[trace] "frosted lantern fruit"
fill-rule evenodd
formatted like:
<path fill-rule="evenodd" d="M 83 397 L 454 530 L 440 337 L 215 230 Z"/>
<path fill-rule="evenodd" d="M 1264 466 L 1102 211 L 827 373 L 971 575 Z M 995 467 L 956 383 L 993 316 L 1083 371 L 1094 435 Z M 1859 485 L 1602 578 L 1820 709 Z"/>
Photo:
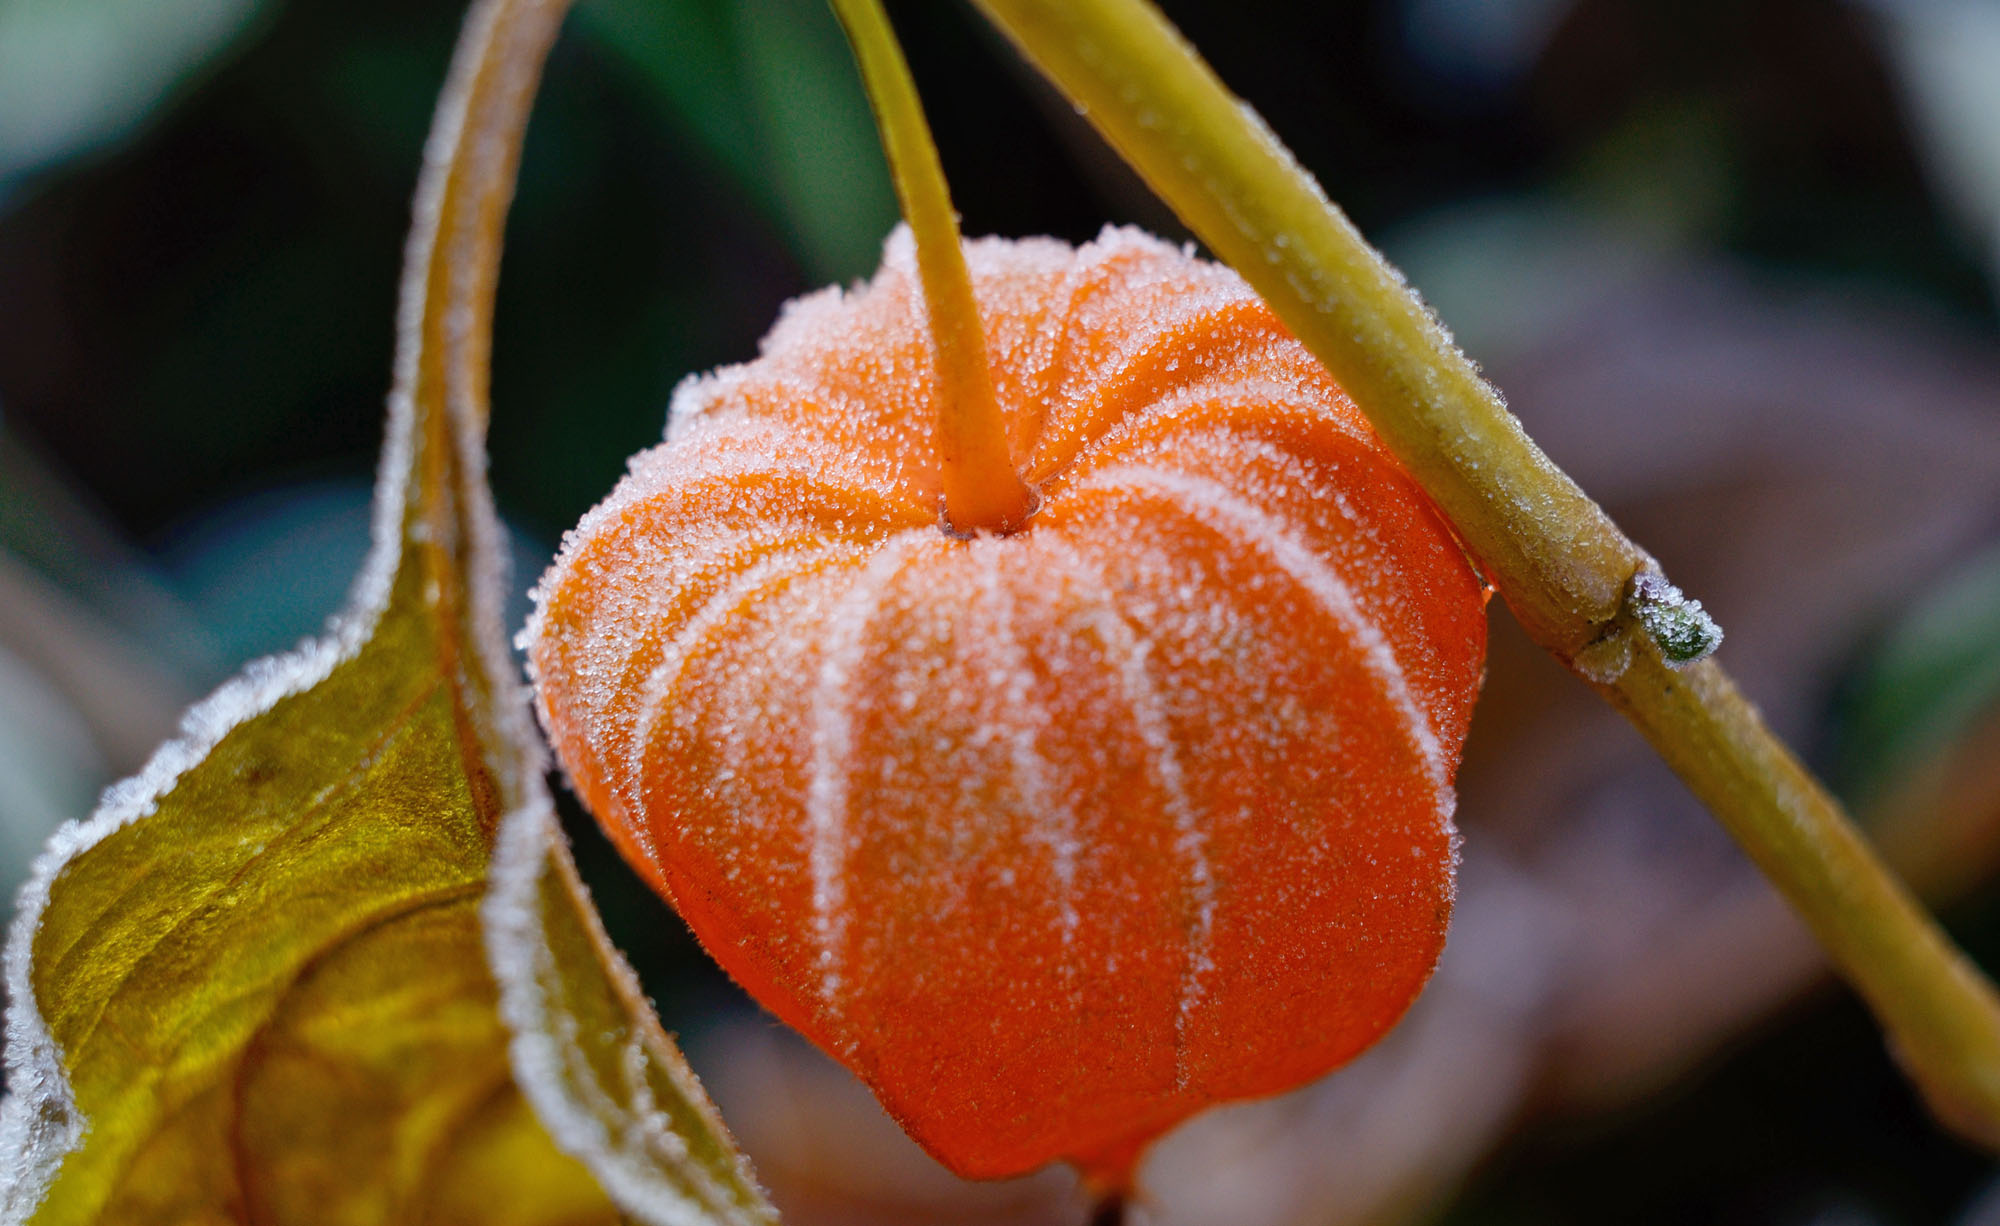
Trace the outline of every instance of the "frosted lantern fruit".
<path fill-rule="evenodd" d="M 933 365 L 909 239 L 899 231 L 873 281 L 792 302 L 752 362 L 687 381 L 674 396 L 667 442 L 634 458 L 625 481 L 566 538 L 525 635 L 543 721 L 574 786 L 623 853 L 757 1000 L 856 1071 L 920 1143 L 961 1174 L 1002 1177 L 1067 1157 L 1104 1184 L 1122 1184 L 1143 1144 L 1208 1103 L 1289 1089 L 1350 1059 L 1393 1025 L 1426 981 L 1443 943 L 1453 894 L 1452 778 L 1483 665 L 1485 592 L 1441 518 L 1330 377 L 1235 274 L 1131 230 L 1112 230 L 1077 250 L 1049 239 L 965 244 L 1012 456 L 1040 507 L 1010 535 L 955 535 L 941 517 Z"/>

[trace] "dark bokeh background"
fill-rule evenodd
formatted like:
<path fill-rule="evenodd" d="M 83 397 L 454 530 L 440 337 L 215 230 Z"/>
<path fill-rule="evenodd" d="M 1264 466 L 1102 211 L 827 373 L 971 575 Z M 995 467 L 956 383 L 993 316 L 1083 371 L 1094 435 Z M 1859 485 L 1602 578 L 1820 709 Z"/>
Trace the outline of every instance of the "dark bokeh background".
<path fill-rule="evenodd" d="M 1617 431 L 1627 390 L 1668 437 L 1683 399 L 1637 387 L 1651 369 L 1715 389 L 1753 419 L 1808 372 L 1882 341 L 1880 359 L 1836 380 L 1894 437 L 1896 403 L 1952 401 L 1964 467 L 1935 469 L 1959 516 L 1810 663 L 1784 675 L 1807 751 L 1858 794 L 1966 728 L 1992 704 L 2000 616 L 1991 543 L 2000 531 L 1995 286 L 2000 220 L 2000 20 L 1981 2 L 1895 7 L 1817 0 L 1511 0 L 1285 4 L 1262 0 L 1172 0 L 1162 5 L 1368 232 L 1399 258 L 1542 435 L 1533 387 L 1570 388 L 1589 359 L 1608 362 L 1601 423 Z M 165 734 L 172 712 L 254 654 L 286 647 L 331 614 L 362 554 L 408 198 L 461 6 L 432 0 L 187 0 L 142 11 L 127 0 L 0 0 L 0 596 L 0 866 L 16 881 L 39 838 Z M 684 374 L 748 357 L 784 299 L 871 270 L 894 208 L 842 42 L 818 0 L 585 0 L 552 61 L 530 133 L 499 296 L 492 480 L 527 579 L 635 451 L 658 439 L 668 392 Z M 1975 1222 L 1992 1167 L 1932 1128 L 1895 1075 L 1863 1013 L 1825 990 L 1777 1015 L 1747 1009 L 1667 1087 L 1604 1109 L 1545 1111 L 1532 1075 L 1480 1144 L 1384 1221 L 1431 1211 L 1468 1170 L 1451 1222 Z M 893 3 L 969 232 L 1087 239 L 1109 220 L 1178 233 L 1175 222 L 963 4 Z M 745 1007 L 580 821 L 581 853 L 615 928 L 676 1028 L 744 1026 Z M 1595 490 L 1591 411 L 1548 415 L 1545 442 Z M 1950 915 L 1974 950 L 2000 966 L 2000 898 L 1976 895 Z M 1812 448 L 1877 447 L 1845 417 L 1797 418 L 1773 411 L 1775 447 L 1812 420 Z M 1674 330 L 1772 338 L 1740 369 Z M 1606 299 L 1641 305 L 1591 334 L 1576 323 Z M 1693 560 L 1732 548 L 1720 524 L 1680 545 Z M 1603 358 L 1658 342 L 1653 366 Z M 160 21 L 199 33 L 177 41 L 146 32 Z"/>

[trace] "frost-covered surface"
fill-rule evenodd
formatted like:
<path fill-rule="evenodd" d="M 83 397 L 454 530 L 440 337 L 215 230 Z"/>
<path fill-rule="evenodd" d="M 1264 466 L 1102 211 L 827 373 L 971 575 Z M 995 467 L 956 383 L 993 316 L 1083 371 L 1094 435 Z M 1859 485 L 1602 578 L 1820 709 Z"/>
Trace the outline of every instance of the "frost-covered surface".
<path fill-rule="evenodd" d="M 1697 600 L 1689 598 L 1658 571 L 1647 568 L 1634 577 L 1628 603 L 1634 615 L 1670 665 L 1678 667 L 1693 663 L 1713 653 L 1722 643 L 1723 631 Z"/>
<path fill-rule="evenodd" d="M 491 961 L 501 985 L 501 1011 L 513 1035 L 510 1053 L 516 1079 L 559 1147 L 583 1160 L 618 1205 L 638 1221 L 666 1226 L 772 1223 L 776 1220 L 696 1078 L 651 1019 L 638 981 L 610 944 L 587 904 L 564 915 L 554 910 L 568 898 L 587 899 L 566 861 L 554 815 L 545 793 L 508 816 L 502 825 L 484 917 Z M 588 1026 L 597 1011 L 574 1008 L 576 996 L 595 992 L 628 1012 L 625 1025 L 608 1031 Z M 569 924 L 594 950 L 556 939 L 550 930 L 551 921 Z M 594 957 L 595 964 L 559 961 L 558 949 Z M 601 1075 L 607 1065 L 617 1071 L 609 1081 Z"/>
<path fill-rule="evenodd" d="M 855 1065 L 920 1139 L 961 1168 L 997 1174 L 1161 1127 L 1212 1098 L 1266 1092 L 1345 1059 L 1392 1021 L 1429 972 L 1451 897 L 1451 775 L 1479 674 L 1482 591 L 1448 532 L 1339 389 L 1234 273 L 1134 231 L 1113 229 L 1080 250 L 1047 240 L 966 245 L 1011 450 L 1042 505 L 1015 536 L 960 539 L 941 532 L 932 367 L 907 235 L 895 235 L 874 281 L 793 302 L 751 362 L 686 381 L 675 394 L 667 444 L 634 458 L 628 479 L 569 535 L 526 633 L 546 725 L 574 783 L 631 860 L 669 896 L 716 956 L 776 1013 Z"/>
<path fill-rule="evenodd" d="M 8 1092 L 0 1111 L 0 1222 L 24 1221 L 38 1205 L 63 1158 L 81 1142 L 88 1123 L 78 1116 L 66 1074 L 39 1010 L 32 985 L 33 943 L 54 882 L 69 863 L 121 828 L 150 815 L 159 799 L 234 726 L 320 681 L 361 642 L 360 623 L 343 619 L 333 634 L 289 654 L 257 661 L 185 715 L 179 738 L 161 747 L 138 774 L 107 789 L 96 811 L 86 820 L 67 823 L 51 838 L 19 894 L 5 954 L 7 992 L 6 1049 Z"/>

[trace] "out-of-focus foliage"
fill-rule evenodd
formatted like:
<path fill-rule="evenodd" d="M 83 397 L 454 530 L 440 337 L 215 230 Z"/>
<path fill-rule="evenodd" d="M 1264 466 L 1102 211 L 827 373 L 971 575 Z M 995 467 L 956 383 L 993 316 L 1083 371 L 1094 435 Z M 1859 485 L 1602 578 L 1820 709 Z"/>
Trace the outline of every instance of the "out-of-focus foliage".
<path fill-rule="evenodd" d="M 1970 723 L 2000 706 L 2000 551 L 1990 551 L 1973 558 L 1910 608 L 1885 636 L 1856 681 L 1846 702 L 1841 737 L 1847 751 L 1840 762 L 1852 791 L 1864 797 L 1889 785 L 1899 771 L 1906 771 L 1955 741 Z"/>
<path fill-rule="evenodd" d="M 0 5 L 0 191 L 12 176 L 114 139 L 129 129 L 238 35 L 256 16 L 264 0 L 12 0 Z"/>
<path fill-rule="evenodd" d="M 0 811 L 8 817 L 0 826 L 0 856 L 8 865 L 26 865 L 34 859 L 47 835 L 71 814 L 86 811 L 96 788 L 107 772 L 87 724 L 39 674 L 11 652 L 0 651 Z"/>
<path fill-rule="evenodd" d="M 578 25 L 638 71 L 672 125 L 687 130 L 786 231 L 814 281 L 852 280 L 873 269 L 883 235 L 897 217 L 866 100 L 851 68 L 846 45 L 826 6 L 767 0 L 589 0 L 578 9 Z"/>
<path fill-rule="evenodd" d="M 1924 3 L 1874 0 L 1887 40 L 1903 70 L 1899 76 L 1938 183 L 1977 239 L 1985 244 L 1989 273 L 2000 288 L 2000 70 L 2000 7 L 1983 0 L 1930 0 Z"/>

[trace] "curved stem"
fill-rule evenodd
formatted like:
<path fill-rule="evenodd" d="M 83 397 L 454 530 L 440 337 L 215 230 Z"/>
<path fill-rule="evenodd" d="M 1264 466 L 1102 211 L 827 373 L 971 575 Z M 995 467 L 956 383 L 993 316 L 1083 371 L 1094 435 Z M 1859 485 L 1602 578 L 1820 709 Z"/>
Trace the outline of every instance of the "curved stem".
<path fill-rule="evenodd" d="M 937 440 L 946 523 L 958 532 L 1011 531 L 1023 525 L 1034 509 L 1034 495 L 1020 478 L 1009 453 L 1005 425 L 988 368 L 983 333 L 948 188 L 907 64 L 878 0 L 830 0 L 852 46 L 877 122 L 904 216 L 912 232 L 937 369 L 939 397 Z"/>
<path fill-rule="evenodd" d="M 460 719 L 471 721 L 494 706 L 494 678 L 476 663 L 482 654 L 509 663 L 496 589 L 468 581 L 498 549 L 485 480 L 484 449 L 488 413 L 493 308 L 508 208 L 513 198 L 522 143 L 545 61 L 572 0 L 481 0 L 470 8 L 426 144 L 400 287 L 389 433 L 384 449 L 385 487 L 401 496 L 379 499 L 377 516 L 400 514 L 400 524 L 377 524 L 378 540 L 401 538 L 399 565 L 419 567 L 440 627 L 439 648 Z M 465 736 L 467 778 L 479 792 L 497 786 Z"/>
<path fill-rule="evenodd" d="M 1713 660 L 1678 668 L 1662 656 L 1662 599 L 1678 600 L 1645 553 L 1539 450 L 1435 319 L 1269 132 L 1146 0 L 976 0 L 983 9 L 1088 117 L 1210 247 L 1235 267 L 1356 399 L 1385 441 L 1444 510 L 1534 639 L 1585 679 L 1633 721 L 1796 908 L 1883 1025 L 1893 1049 L 1940 1116 L 1986 1146 L 2000 1148 L 2000 996 L 1887 870 L 1827 792 L 1771 733 Z"/>

